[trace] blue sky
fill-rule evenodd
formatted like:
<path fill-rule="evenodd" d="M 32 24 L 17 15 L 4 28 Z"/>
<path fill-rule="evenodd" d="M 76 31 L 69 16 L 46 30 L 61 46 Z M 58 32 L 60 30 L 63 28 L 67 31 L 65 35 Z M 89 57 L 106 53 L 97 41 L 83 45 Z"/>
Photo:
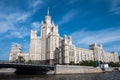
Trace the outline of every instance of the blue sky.
<path fill-rule="evenodd" d="M 120 54 L 120 0 L 11 0 L 0 0 L 0 60 L 8 60 L 9 54 L 11 47 L 12 44 L 14 44 L 18 43 L 22 45 L 22 51 L 25 52 L 29 52 L 30 34 L 31 29 L 36 30 L 40 33 L 40 24 L 41 22 L 44 18 L 47 13 L 47 8 L 50 7 L 50 14 L 56 25 L 57 25 L 58 23 L 60 36 L 62 36 L 65 34 L 71 36 L 72 36 L 73 42 L 77 47 L 88 48 L 88 45 L 92 43 L 96 43 L 103 44 L 105 51 L 115 51 L 119 52 L 119 56 Z"/>

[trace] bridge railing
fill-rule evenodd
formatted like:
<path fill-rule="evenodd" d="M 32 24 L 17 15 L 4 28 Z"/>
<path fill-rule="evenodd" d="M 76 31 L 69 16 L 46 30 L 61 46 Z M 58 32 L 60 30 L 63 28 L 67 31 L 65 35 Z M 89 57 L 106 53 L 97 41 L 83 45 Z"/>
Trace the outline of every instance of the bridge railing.
<path fill-rule="evenodd" d="M 29 65 L 33 66 L 31 65 L 36 66 L 43 66 L 46 67 L 44 66 L 48 67 L 46 66 L 54 67 L 54 65 L 47 65 L 43 64 L 45 65 L 41 64 L 29 63 L 24 63 L 18 62 L 6 61 L 0 61 L 0 64 L 9 64 L 22 65 Z"/>

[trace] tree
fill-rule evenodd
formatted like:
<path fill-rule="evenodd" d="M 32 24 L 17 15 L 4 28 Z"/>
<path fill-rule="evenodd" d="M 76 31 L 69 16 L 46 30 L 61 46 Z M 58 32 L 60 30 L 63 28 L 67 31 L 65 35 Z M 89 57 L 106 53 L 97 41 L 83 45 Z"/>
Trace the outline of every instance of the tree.
<path fill-rule="evenodd" d="M 28 60 L 28 63 L 31 64 L 32 62 L 32 60 Z"/>
<path fill-rule="evenodd" d="M 111 62 L 107 63 L 110 65 L 108 66 L 115 67 L 120 67 L 120 65 L 117 61 L 117 63 Z"/>
<path fill-rule="evenodd" d="M 68 64 L 71 65 L 75 65 L 74 61 L 72 61 Z"/>
<path fill-rule="evenodd" d="M 81 61 L 80 64 L 80 65 L 85 66 L 92 66 L 96 67 L 96 61 L 89 60 L 91 61 L 83 60 L 85 61 Z"/>
<path fill-rule="evenodd" d="M 24 63 L 25 62 L 25 58 L 24 60 L 23 56 L 18 56 L 18 59 L 17 57 L 16 62 L 20 63 Z"/>

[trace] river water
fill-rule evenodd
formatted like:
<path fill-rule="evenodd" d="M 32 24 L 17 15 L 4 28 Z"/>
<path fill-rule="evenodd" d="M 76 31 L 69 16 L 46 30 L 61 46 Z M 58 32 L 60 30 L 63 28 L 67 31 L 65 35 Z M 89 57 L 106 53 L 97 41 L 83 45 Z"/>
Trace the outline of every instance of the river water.
<path fill-rule="evenodd" d="M 0 73 L 0 80 L 120 80 L 120 72 L 107 72 L 105 73 L 90 74 L 79 74 L 65 75 L 22 75 L 10 74 L 6 74 Z"/>

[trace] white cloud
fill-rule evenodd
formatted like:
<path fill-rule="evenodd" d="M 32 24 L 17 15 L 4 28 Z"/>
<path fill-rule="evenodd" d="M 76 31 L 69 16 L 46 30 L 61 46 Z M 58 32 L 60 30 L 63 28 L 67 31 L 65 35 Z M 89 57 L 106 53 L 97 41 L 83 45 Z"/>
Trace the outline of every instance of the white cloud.
<path fill-rule="evenodd" d="M 110 12 L 111 12 L 115 14 L 120 14 L 120 0 L 110 0 Z"/>
<path fill-rule="evenodd" d="M 24 21 L 31 15 L 27 13 L 25 14 L 23 14 L 17 18 L 17 21 Z"/>
<path fill-rule="evenodd" d="M 66 13 L 58 23 L 60 25 L 61 25 L 70 21 L 71 19 L 72 21 L 72 18 L 76 16 L 78 13 L 78 11 L 74 10 L 70 10 L 70 11 Z"/>
<path fill-rule="evenodd" d="M 40 23 L 38 22 L 33 22 L 31 25 L 32 29 L 36 30 L 40 30 Z"/>
<path fill-rule="evenodd" d="M 9 30 L 13 30 L 17 29 L 15 25 L 16 24 L 17 24 L 22 21 L 24 21 L 31 15 L 28 13 L 23 13 L 25 14 L 21 13 L 17 12 L 19 13 L 12 13 L 8 15 L 1 12 L 0 15 L 1 19 L 0 20 L 0 33 L 5 33 L 9 31 Z"/>
<path fill-rule="evenodd" d="M 74 43 L 77 45 L 82 45 L 80 44 L 84 45 L 88 45 L 92 43 L 101 43 L 99 44 L 111 43 L 115 41 L 120 41 L 120 34 L 119 36 L 120 29 L 119 29 L 112 28 L 103 30 L 95 31 L 91 31 L 83 30 L 77 31 L 71 34 L 71 35 L 73 38 Z"/>
<path fill-rule="evenodd" d="M 11 14 L 9 15 L 0 13 L 1 14 L 0 18 L 1 16 L 0 25 L 0 31 L 1 35 L 5 35 L 1 38 L 0 39 L 1 40 L 11 38 L 24 38 L 24 37 L 29 35 L 28 33 L 29 31 L 30 33 L 29 28 L 21 26 L 20 27 L 18 23 L 27 19 L 29 16 L 27 15 L 30 15 L 26 13 L 25 15 L 23 14 L 17 13 Z M 19 30 L 18 28 L 19 26 Z"/>
<path fill-rule="evenodd" d="M 9 32 L 5 34 L 4 35 L 1 39 L 0 37 L 0 40 L 14 38 L 23 38 L 30 35 L 30 29 L 27 28 L 23 26 L 18 29 L 16 27 L 16 29 Z"/>
<path fill-rule="evenodd" d="M 10 23 L 6 21 L 6 22 L 1 21 L 0 24 L 0 33 L 4 33 L 8 31 L 9 30 L 13 30 L 14 28 L 13 24 Z"/>
<path fill-rule="evenodd" d="M 4 38 L 8 38 L 15 37 L 22 38 L 28 35 L 28 32 L 23 31 L 25 32 L 22 31 L 24 30 L 20 30 L 24 27 L 22 26 L 25 26 L 27 27 L 24 29 L 28 29 L 28 30 L 25 30 L 28 31 L 29 30 L 29 26 L 28 28 L 27 25 L 30 25 L 32 23 L 28 23 L 24 25 L 22 24 L 25 23 L 27 21 L 29 21 L 29 17 L 31 17 L 37 10 L 41 8 L 42 7 L 38 7 L 43 4 L 43 1 L 41 0 L 33 0 L 35 1 L 30 2 L 32 1 L 28 1 L 27 11 L 22 10 L 18 9 L 19 10 L 15 11 L 17 9 L 14 7 L 9 7 L 8 5 L 9 9 L 10 10 L 5 9 L 4 11 L 4 6 L 1 5 L 0 8 L 0 12 L 1 10 L 0 15 L 0 33 L 1 35 L 4 34 Z M 38 23 L 33 23 L 33 25 L 36 29 L 37 28 L 40 26 L 37 27 Z M 9 12 L 9 10 L 12 11 L 14 12 Z M 19 26 L 19 31 L 18 29 Z M 9 35 L 8 33 L 9 31 Z"/>
<path fill-rule="evenodd" d="M 32 4 L 33 7 L 37 7 L 39 5 L 43 3 L 43 1 L 41 0 L 35 0 Z"/>
<path fill-rule="evenodd" d="M 0 33 L 1 33 L 1 35 L 5 35 L 2 38 L 0 38 L 0 40 L 6 39 L 6 38 L 24 38 L 25 36 L 28 36 L 30 33 L 29 34 L 30 31 L 29 28 L 23 26 L 19 26 L 19 24 L 17 24 L 19 22 L 19 20 L 21 21 L 22 20 L 24 20 L 21 18 L 21 20 L 19 19 L 19 20 L 17 18 L 15 18 L 15 16 L 12 15 L 8 16 L 8 18 L 6 20 L 4 16 L 5 21 L 0 21 Z M 21 15 L 17 17 L 21 17 Z M 18 26 L 16 26 L 16 23 Z M 24 18 L 25 19 L 25 18 Z"/>
<path fill-rule="evenodd" d="M 9 37 L 13 37 L 11 36 L 19 38 L 24 38 L 26 36 L 30 35 L 30 30 L 27 28 L 23 26 L 24 27 L 22 27 L 17 30 L 12 31 L 9 35 Z"/>

